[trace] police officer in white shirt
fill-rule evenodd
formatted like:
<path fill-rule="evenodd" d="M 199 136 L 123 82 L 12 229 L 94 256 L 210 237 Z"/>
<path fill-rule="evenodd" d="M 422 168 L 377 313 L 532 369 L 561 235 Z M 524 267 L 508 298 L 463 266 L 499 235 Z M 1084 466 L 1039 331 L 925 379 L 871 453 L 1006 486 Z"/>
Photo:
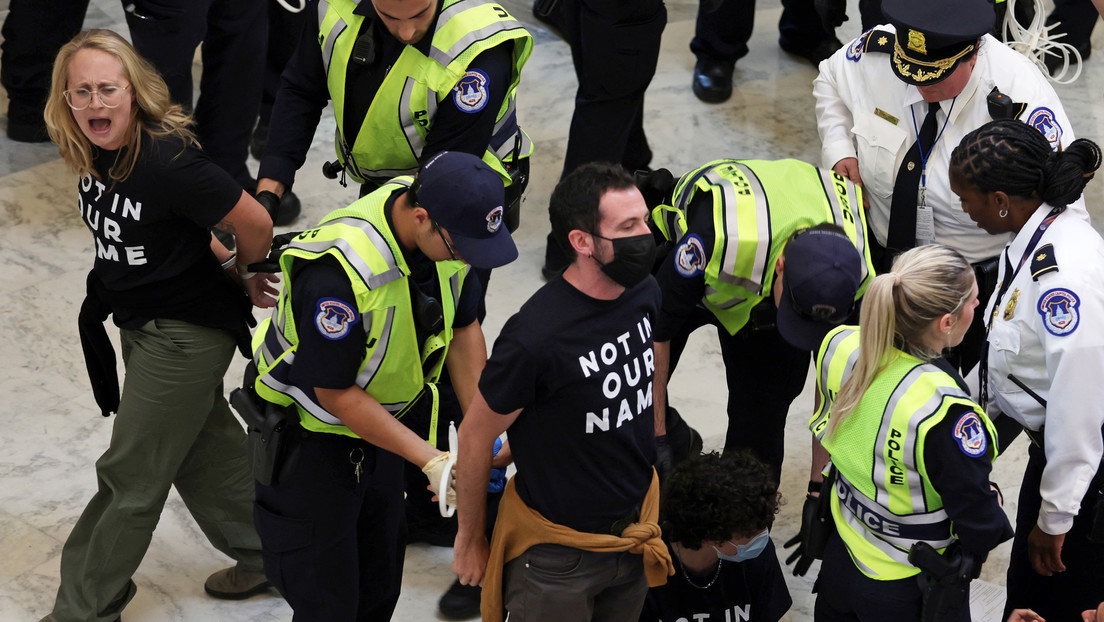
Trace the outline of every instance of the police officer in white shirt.
<path fill-rule="evenodd" d="M 1088 222 L 1065 208 L 1078 197 L 1101 163 L 1101 149 L 1085 139 L 1073 141 L 1063 152 L 1054 153 L 1044 137 L 1018 120 L 993 121 L 966 135 L 950 157 L 949 185 L 960 198 L 963 213 L 990 234 L 1014 234 L 1001 254 L 998 286 L 983 316 L 988 330 L 988 346 L 981 365 L 982 404 L 987 398 L 991 417 L 1000 412 L 1024 425 L 1030 439 L 1029 460 L 1021 489 L 1007 583 L 1006 617 L 1013 608 L 1030 608 L 1048 620 L 1072 620 L 1104 599 L 1104 469 L 1100 469 L 1103 451 L 1104 401 L 1100 388 L 1104 375 L 1104 241 Z"/>
<path fill-rule="evenodd" d="M 960 209 L 947 181 L 948 157 L 963 135 L 994 118 L 1019 118 L 1043 132 L 1053 147 L 1068 145 L 1074 138 L 1068 118 L 1047 79 L 1027 59 L 988 34 L 996 20 L 992 4 L 986 0 L 885 0 L 881 8 L 889 24 L 868 30 L 822 63 L 813 87 L 824 165 L 863 186 L 864 199 L 869 203 L 868 222 L 872 232 L 872 255 L 879 270 L 887 270 L 895 255 L 916 245 L 937 242 L 958 250 L 975 266 L 983 305 L 996 282 L 993 260 L 1008 240 L 1008 235 L 993 236 L 978 229 Z M 967 371 L 977 359 L 981 344 L 979 319 L 957 351 L 960 359 L 952 363 Z M 1073 208 L 1085 214 L 1080 200 Z"/>

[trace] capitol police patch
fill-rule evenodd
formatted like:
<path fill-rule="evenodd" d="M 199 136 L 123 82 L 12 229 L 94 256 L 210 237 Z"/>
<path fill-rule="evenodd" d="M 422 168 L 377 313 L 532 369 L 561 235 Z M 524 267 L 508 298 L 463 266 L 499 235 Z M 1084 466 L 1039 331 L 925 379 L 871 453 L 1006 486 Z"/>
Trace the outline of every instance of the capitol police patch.
<path fill-rule="evenodd" d="M 954 437 L 961 451 L 966 455 L 972 458 L 976 458 L 985 455 L 988 445 L 988 440 L 982 423 L 977 413 L 971 411 L 964 414 L 956 421 L 954 428 Z"/>
<path fill-rule="evenodd" d="M 357 323 L 358 317 L 353 308 L 343 301 L 333 298 L 323 298 L 318 300 L 315 320 L 315 324 L 320 334 L 327 339 L 336 340 L 341 339 L 347 335 L 351 327 Z"/>
<path fill-rule="evenodd" d="M 1080 301 L 1077 295 L 1071 291 L 1063 288 L 1055 288 L 1046 292 L 1040 297 L 1037 309 L 1042 317 L 1043 323 L 1047 331 L 1056 336 L 1063 336 L 1072 333 L 1077 327 L 1079 320 L 1079 314 L 1078 309 Z"/>
<path fill-rule="evenodd" d="M 858 62 L 866 46 L 866 41 L 873 29 L 870 29 L 863 33 L 850 44 L 845 53 L 847 59 L 854 62 Z"/>
<path fill-rule="evenodd" d="M 675 267 L 678 273 L 685 278 L 692 278 L 705 272 L 706 257 L 702 240 L 696 233 L 686 236 L 676 249 L 674 256 Z"/>
<path fill-rule="evenodd" d="M 453 89 L 454 101 L 457 108 L 468 113 L 477 113 L 485 107 L 489 98 L 488 77 L 485 73 L 477 69 L 470 69 L 462 76 Z"/>
<path fill-rule="evenodd" d="M 487 231 L 491 233 L 497 232 L 502 223 L 504 210 L 502 206 L 497 206 L 488 213 L 486 217 L 487 227 Z"/>
<path fill-rule="evenodd" d="M 1039 107 L 1032 111 L 1028 118 L 1027 123 L 1041 132 L 1051 145 L 1052 149 L 1056 149 L 1059 145 L 1063 131 L 1053 111 L 1045 107 Z"/>

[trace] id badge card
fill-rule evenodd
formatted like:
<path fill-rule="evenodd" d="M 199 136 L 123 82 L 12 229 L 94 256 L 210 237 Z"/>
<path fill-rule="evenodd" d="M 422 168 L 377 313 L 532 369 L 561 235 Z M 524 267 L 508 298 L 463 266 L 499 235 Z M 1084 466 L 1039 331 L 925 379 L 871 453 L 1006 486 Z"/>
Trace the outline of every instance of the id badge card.
<path fill-rule="evenodd" d="M 917 246 L 927 245 L 935 243 L 935 239 L 934 216 L 932 206 L 924 203 L 919 203 L 917 207 L 915 237 Z"/>

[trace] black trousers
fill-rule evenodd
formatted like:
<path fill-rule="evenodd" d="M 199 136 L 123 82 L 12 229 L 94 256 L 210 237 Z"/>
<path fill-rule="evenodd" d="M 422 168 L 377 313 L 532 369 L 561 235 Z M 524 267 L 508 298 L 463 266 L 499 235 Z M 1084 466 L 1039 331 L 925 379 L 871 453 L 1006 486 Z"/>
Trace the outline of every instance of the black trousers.
<path fill-rule="evenodd" d="M 1028 537 L 1036 524 L 1041 504 L 1039 489 L 1043 470 L 1046 464 L 1045 451 L 1031 443 L 1029 450 L 1029 458 L 1019 496 L 1014 537 L 1007 575 L 1007 595 L 1005 619 L 1013 608 L 1030 608 L 1048 620 L 1079 620 L 1081 611 L 1096 608 L 1104 599 L 1104 543 L 1092 542 L 1088 539 L 1092 523 L 1096 492 L 1104 483 L 1104 469 L 1098 471 L 1081 505 L 1081 509 L 1064 540 L 1061 557 L 1067 571 L 1047 577 L 1034 573 L 1028 554 Z"/>
<path fill-rule="evenodd" d="M 755 14 L 755 0 L 725 0 L 716 11 L 707 12 L 699 8 L 694 36 L 690 45 L 692 52 L 700 59 L 722 62 L 734 63 L 749 52 L 747 44 L 752 34 Z M 782 0 L 783 12 L 779 22 L 780 40 L 795 48 L 815 48 L 821 41 L 835 36 L 825 30 L 813 6 L 813 0 Z"/>
<path fill-rule="evenodd" d="M 636 3 L 613 0 L 565 0 L 564 9 L 563 34 L 570 46 L 578 84 L 563 171 L 564 176 L 585 162 L 598 161 L 621 163 L 630 171 L 647 167 L 652 154 L 644 134 L 642 118 L 645 92 L 656 70 L 662 33 L 666 24 L 667 12 L 662 0 L 642 0 Z"/>
<path fill-rule="evenodd" d="M 168 85 L 173 100 L 191 110 L 193 99 L 192 63 L 196 48 L 202 43 L 202 75 L 199 86 L 200 94 L 194 108 L 197 134 L 206 154 L 246 189 L 251 190 L 256 184 L 246 166 L 250 136 L 257 114 L 263 84 L 267 27 L 265 0 L 125 0 L 125 4 L 134 4 L 134 11 L 125 13 L 132 40 L 137 50 L 159 70 Z"/>
<path fill-rule="evenodd" d="M 89 0 L 61 0 L 46 2 L 39 0 L 10 0 L 8 15 L 3 24 L 2 62 L 0 60 L 0 81 L 9 97 L 8 119 L 25 124 L 42 123 L 43 110 L 48 95 L 54 61 L 60 48 L 81 31 Z"/>
<path fill-rule="evenodd" d="M 662 33 L 667 22 L 667 12 L 662 0 L 641 0 L 637 3 L 618 0 L 560 0 L 564 5 L 557 17 L 562 34 L 570 46 L 578 86 L 561 178 L 585 163 L 596 161 L 618 163 L 630 172 L 648 167 L 653 156 L 643 128 L 644 96 L 657 68 Z M 550 232 L 546 239 L 545 268 L 555 271 L 565 269 L 569 262 Z"/>
<path fill-rule="evenodd" d="M 317 5 L 308 2 L 306 8 L 297 14 L 284 9 L 276 0 L 265 0 L 267 7 L 268 35 L 263 82 L 263 87 L 258 114 L 264 124 L 268 125 L 283 71 L 293 54 L 307 19 L 308 11 L 317 10 Z"/>
<path fill-rule="evenodd" d="M 293 621 L 372 622 L 390 620 L 400 594 L 405 548 L 401 535 L 403 526 L 403 459 L 359 439 L 341 435 L 303 431 L 296 426 L 299 433 L 290 435 L 287 451 L 289 456 L 275 486 L 256 485 L 255 524 L 262 543 L 265 573 L 294 611 Z M 358 481 L 353 464 L 360 459 L 362 470 Z"/>
<path fill-rule="evenodd" d="M 780 480 L 783 459 L 786 416 L 791 403 L 802 392 L 809 369 L 811 354 L 789 345 L 773 327 L 756 329 L 750 323 L 732 336 L 718 324 L 711 312 L 698 308 L 671 340 L 670 373 L 672 377 L 690 334 L 704 325 L 716 326 L 729 390 L 727 409 L 729 421 L 724 450 L 747 449 L 771 467 L 776 482 Z"/>
<path fill-rule="evenodd" d="M 1091 0 L 1055 0 L 1053 10 L 1047 18 L 1046 25 L 1059 24 L 1053 34 L 1066 33 L 1066 36 L 1059 41 L 1081 48 L 1088 48 L 1093 30 L 1098 22 L 1099 16 Z"/>

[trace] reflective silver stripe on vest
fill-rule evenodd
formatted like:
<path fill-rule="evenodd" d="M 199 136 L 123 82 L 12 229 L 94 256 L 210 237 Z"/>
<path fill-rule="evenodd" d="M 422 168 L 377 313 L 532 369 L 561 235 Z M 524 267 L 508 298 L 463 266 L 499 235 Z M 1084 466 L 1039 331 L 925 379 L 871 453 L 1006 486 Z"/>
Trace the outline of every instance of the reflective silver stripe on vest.
<path fill-rule="evenodd" d="M 441 11 L 438 20 L 438 30 L 440 29 L 440 25 L 445 24 L 459 13 L 469 9 L 486 3 L 486 0 L 462 0 L 452 4 Z"/>
<path fill-rule="evenodd" d="M 746 301 L 746 298 L 734 297 L 724 302 L 718 304 L 710 303 L 711 306 L 719 310 L 726 310 L 734 307 Z M 718 293 L 718 290 L 710 285 L 706 284 L 704 295 L 707 298 Z"/>
<path fill-rule="evenodd" d="M 837 472 L 835 490 L 844 520 L 867 541 L 893 560 L 906 566 L 913 566 L 908 560 L 908 551 L 915 542 L 924 541 L 937 549 L 949 546 L 954 540 L 950 533 L 950 521 L 944 510 L 908 515 L 897 515 L 871 500 L 854 487 L 841 472 Z"/>
<path fill-rule="evenodd" d="M 866 280 L 868 273 L 867 265 L 865 258 L 867 242 L 865 229 L 854 208 L 858 200 L 852 183 L 844 182 L 847 192 L 848 204 L 852 206 L 850 228 L 854 230 L 856 247 L 860 255 L 861 273 L 860 283 Z M 817 168 L 825 194 L 833 214 L 833 222 L 847 230 L 846 219 L 843 212 L 843 208 L 835 189 L 835 179 L 831 171 Z M 859 201 L 857 209 L 863 209 Z"/>
<path fill-rule="evenodd" d="M 264 361 L 270 366 L 274 364 L 281 355 L 291 349 L 292 345 L 287 339 L 283 333 L 284 321 L 282 317 L 278 321 L 275 315 L 269 329 L 261 343 L 258 347 L 258 351 L 262 356 Z"/>
<path fill-rule="evenodd" d="M 923 422 L 938 412 L 944 400 L 948 397 L 969 398 L 959 387 L 939 387 L 927 402 L 910 415 L 907 431 L 900 450 L 903 458 L 915 459 L 919 437 L 917 430 Z M 880 448 L 886 446 L 894 412 L 898 404 L 912 385 L 925 373 L 944 373 L 939 368 L 931 364 L 922 364 L 912 368 L 898 384 L 887 403 L 882 418 L 883 423 L 878 435 L 875 447 Z M 885 481 L 887 467 L 883 452 L 877 450 L 874 455 L 873 474 L 878 503 L 888 505 L 889 493 L 880 483 Z M 927 512 L 922 477 L 909 478 L 908 484 L 909 494 L 913 512 Z"/>
<path fill-rule="evenodd" d="M 442 50 L 434 45 L 431 45 L 429 57 L 446 67 L 452 62 L 465 50 L 477 41 L 487 38 L 498 32 L 520 29 L 524 30 L 524 26 L 512 18 L 508 20 L 497 21 L 478 30 L 470 32 L 456 41 L 449 50 Z M 462 0 L 453 4 L 441 11 L 435 33 L 443 29 L 446 23 L 460 13 L 471 8 L 486 4 L 483 0 Z"/>
<path fill-rule="evenodd" d="M 388 270 L 380 274 L 375 274 L 344 238 L 314 242 L 302 240 L 297 237 L 287 248 L 298 249 L 317 254 L 321 254 L 330 249 L 338 250 L 370 290 L 374 289 L 404 276 L 396 259 L 385 239 L 372 223 L 364 219 L 347 216 L 323 223 L 323 227 L 335 224 L 344 224 L 359 228 L 365 233 L 377 251 L 389 266 Z"/>
<path fill-rule="evenodd" d="M 490 142 L 490 148 L 499 160 L 504 160 L 513 154 L 517 137 L 521 137 L 521 143 L 518 150 L 518 154 L 528 154 L 532 144 L 530 138 L 522 132 L 516 118 L 516 98 L 512 96 L 508 98 L 508 105 L 505 113 L 495 124 Z"/>
<path fill-rule="evenodd" d="M 822 414 L 813 423 L 810 427 L 814 428 L 830 415 L 831 405 L 827 395 L 831 363 L 844 340 L 856 332 L 852 330 L 842 330 L 832 337 L 821 360 L 819 383 L 821 391 Z M 856 348 L 849 354 L 841 380 L 841 388 L 853 371 L 861 348 Z M 824 427 L 817 436 L 818 440 L 822 438 L 828 427 Z"/>
<path fill-rule="evenodd" d="M 341 154 L 343 162 L 343 169 L 361 179 L 365 179 L 369 176 L 361 169 L 360 169 L 352 156 L 350 149 L 344 141 L 342 137 L 340 127 L 335 127 L 334 137 L 336 151 Z"/>
<path fill-rule="evenodd" d="M 425 145 L 417 128 L 417 123 L 412 115 L 411 106 L 412 90 L 418 85 L 413 77 L 408 77 L 405 81 L 400 99 L 399 108 L 400 122 L 409 145 L 416 158 L 420 158 Z M 433 118 L 433 112 L 427 111 L 427 120 Z M 435 98 L 430 98 L 426 101 L 435 101 Z"/>
<path fill-rule="evenodd" d="M 312 400 L 299 388 L 276 379 L 271 372 L 260 377 L 260 381 L 266 386 L 279 393 L 289 396 L 304 410 L 317 419 L 325 423 L 333 425 L 343 425 L 341 421 Z M 295 352 L 289 352 L 280 364 L 285 369 L 289 369 L 295 358 Z"/>
<path fill-rule="evenodd" d="M 450 277 L 449 282 L 452 294 L 453 308 L 457 307 L 460 295 L 461 283 L 461 275 L 463 271 L 462 270 L 456 272 Z"/>
<path fill-rule="evenodd" d="M 395 312 L 395 307 L 389 307 L 386 312 L 385 322 L 379 339 L 379 343 L 373 351 L 371 356 L 366 362 L 365 366 L 359 373 L 356 380 L 357 385 L 362 388 L 367 387 L 378 371 L 386 355 L 389 345 Z"/>
<path fill-rule="evenodd" d="M 325 73 L 328 75 L 335 45 L 337 39 L 344 31 L 347 27 L 346 23 L 340 16 L 324 39 L 322 50 L 322 56 Z M 326 13 L 329 7 L 329 3 L 325 0 L 319 0 L 318 13 L 318 23 L 322 24 Z"/>
<path fill-rule="evenodd" d="M 731 165 L 742 173 L 749 180 L 755 201 L 757 229 L 756 255 L 749 279 L 735 274 L 735 268 L 740 242 L 738 219 L 737 199 L 734 184 L 719 175 L 715 168 L 705 173 L 705 179 L 716 186 L 722 189 L 724 205 L 725 241 L 720 269 L 719 280 L 757 293 L 761 293 L 766 264 L 768 263 L 771 236 L 768 209 L 763 187 L 752 171 L 744 165 L 732 161 Z"/>

